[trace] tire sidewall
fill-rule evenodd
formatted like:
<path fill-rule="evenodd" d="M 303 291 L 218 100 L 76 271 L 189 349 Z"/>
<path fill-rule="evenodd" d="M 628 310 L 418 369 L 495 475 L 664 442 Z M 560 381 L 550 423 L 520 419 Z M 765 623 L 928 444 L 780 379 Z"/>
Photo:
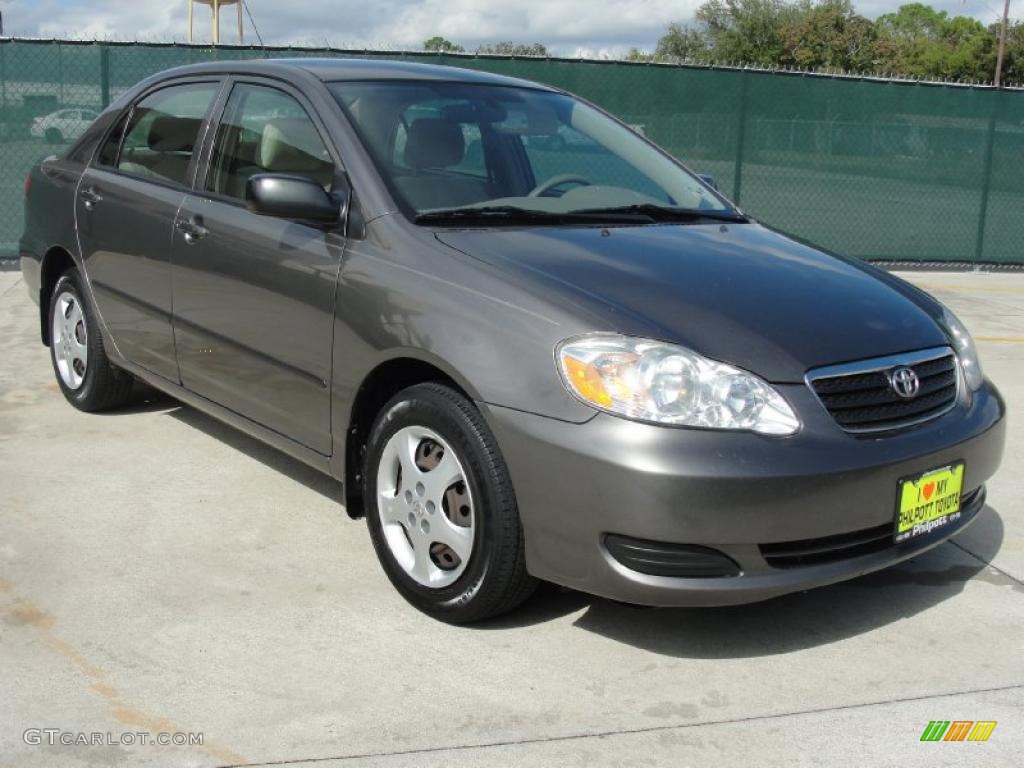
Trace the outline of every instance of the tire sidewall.
<path fill-rule="evenodd" d="M 70 269 L 59 278 L 50 297 L 49 310 L 47 318 L 51 362 L 57 383 L 65 397 L 75 405 L 88 402 L 96 386 L 97 372 L 100 364 L 99 355 L 102 343 L 97 322 L 89 304 L 85 299 L 77 269 Z M 52 338 L 54 316 L 56 309 L 57 298 L 64 292 L 72 293 L 81 306 L 86 325 L 87 352 L 88 356 L 85 375 L 81 386 L 76 390 L 66 386 L 57 365 L 56 348 Z"/>
<path fill-rule="evenodd" d="M 465 415 L 444 398 L 430 391 L 416 389 L 400 395 L 386 405 L 374 426 L 367 444 L 363 489 L 366 515 L 373 545 L 390 581 L 409 601 L 422 610 L 442 618 L 466 609 L 478 595 L 496 557 L 498 543 L 492 513 L 508 501 L 499 497 L 496 485 L 487 468 L 487 461 L 475 427 Z M 474 543 L 469 562 L 461 576 L 450 585 L 440 588 L 425 587 L 408 575 L 396 560 L 385 539 L 377 502 L 377 480 L 380 458 L 389 439 L 398 431 L 408 426 L 422 426 L 436 431 L 455 452 L 464 471 L 473 501 Z"/>

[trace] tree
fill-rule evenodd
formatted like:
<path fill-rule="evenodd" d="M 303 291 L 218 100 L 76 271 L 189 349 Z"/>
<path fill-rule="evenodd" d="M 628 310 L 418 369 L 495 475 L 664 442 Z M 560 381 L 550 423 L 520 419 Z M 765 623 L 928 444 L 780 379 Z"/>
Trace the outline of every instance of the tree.
<path fill-rule="evenodd" d="M 669 25 L 665 35 L 658 40 L 656 51 L 653 58 L 658 59 L 670 59 L 694 61 L 707 61 L 709 57 L 709 41 L 701 28 L 674 23 Z"/>
<path fill-rule="evenodd" d="M 1008 26 L 1004 63 L 1003 78 L 1004 83 L 1017 85 L 1024 84 L 1024 22 L 1015 22 Z M 999 35 L 999 24 L 995 24 L 989 27 L 990 34 L 995 38 Z"/>
<path fill-rule="evenodd" d="M 440 36 L 434 36 L 423 42 L 423 49 L 426 51 L 452 53 L 461 53 L 465 51 L 463 47 L 452 42 Z"/>
<path fill-rule="evenodd" d="M 629 56 L 633 61 L 679 59 L 724 63 L 739 63 L 765 67 L 794 66 L 810 69 L 834 69 L 862 73 L 884 72 L 924 78 L 992 81 L 995 66 L 997 27 L 987 29 L 973 17 L 951 16 L 922 3 L 909 3 L 873 22 L 855 12 L 852 0 L 706 0 L 699 6 L 693 24 L 670 23 L 653 57 L 638 51 Z M 1010 29 L 1006 66 L 1007 78 L 1018 83 L 1024 76 L 1024 28 L 1019 22 Z"/>
<path fill-rule="evenodd" d="M 527 44 L 519 44 L 509 41 L 503 41 L 490 45 L 482 45 L 477 49 L 477 53 L 484 54 L 512 56 L 521 56 L 544 57 L 549 55 L 545 45 L 539 43 Z"/>
<path fill-rule="evenodd" d="M 717 61 L 745 63 L 767 67 L 776 66 L 782 61 L 785 50 L 782 31 L 786 25 L 798 18 L 807 2 L 789 3 L 784 0 L 707 0 L 697 10 L 696 19 L 704 28 L 712 58 Z"/>
<path fill-rule="evenodd" d="M 850 0 L 828 0 L 820 4 L 807 7 L 797 16 L 784 24 L 781 33 L 784 49 L 780 63 L 807 69 L 835 69 L 857 73 L 875 72 L 886 57 L 886 47 L 879 44 L 879 34 L 874 24 L 868 19 L 855 13 Z"/>
<path fill-rule="evenodd" d="M 947 13 L 920 3 L 913 3 L 901 6 L 895 13 L 880 16 L 876 22 L 880 37 L 889 41 L 891 53 L 888 63 L 892 71 L 917 77 L 989 81 L 994 77 L 995 57 L 995 37 L 976 19 L 960 16 L 950 18 Z"/>

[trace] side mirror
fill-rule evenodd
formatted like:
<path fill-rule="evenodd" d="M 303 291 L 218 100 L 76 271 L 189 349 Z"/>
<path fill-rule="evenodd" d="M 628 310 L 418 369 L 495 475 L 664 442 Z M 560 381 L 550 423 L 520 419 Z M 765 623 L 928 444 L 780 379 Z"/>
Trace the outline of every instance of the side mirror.
<path fill-rule="evenodd" d="M 261 215 L 285 218 L 301 219 L 334 224 L 340 220 L 347 201 L 341 202 L 311 178 L 299 175 L 279 174 L 256 174 L 248 180 L 246 188 L 246 202 L 249 210 Z"/>
<path fill-rule="evenodd" d="M 707 174 L 696 174 L 698 178 L 702 181 L 708 186 L 717 191 L 719 190 L 718 186 L 717 181 L 715 177 Z"/>

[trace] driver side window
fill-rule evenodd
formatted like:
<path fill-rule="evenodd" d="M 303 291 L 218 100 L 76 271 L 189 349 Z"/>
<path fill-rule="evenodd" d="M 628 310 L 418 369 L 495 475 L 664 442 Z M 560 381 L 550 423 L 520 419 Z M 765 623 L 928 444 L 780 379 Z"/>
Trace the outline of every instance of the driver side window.
<path fill-rule="evenodd" d="M 206 190 L 238 199 L 245 199 L 248 180 L 255 175 L 265 173 L 280 173 L 308 176 L 329 191 L 333 185 L 335 166 L 332 158 L 312 119 L 300 103 L 289 94 L 271 87 L 243 83 L 234 86 L 218 130 Z"/>

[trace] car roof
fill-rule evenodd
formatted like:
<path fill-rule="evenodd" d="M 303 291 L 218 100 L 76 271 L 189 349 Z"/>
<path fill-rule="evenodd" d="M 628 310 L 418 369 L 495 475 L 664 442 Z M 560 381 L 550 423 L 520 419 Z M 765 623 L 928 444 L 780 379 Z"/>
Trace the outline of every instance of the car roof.
<path fill-rule="evenodd" d="M 525 87 L 555 90 L 546 86 L 526 80 L 470 69 L 411 61 L 362 58 L 282 58 L 213 62 L 179 67 L 160 74 L 179 76 L 216 73 L 260 74 L 286 78 L 299 72 L 307 73 L 324 82 L 382 80 L 461 82 Z"/>

